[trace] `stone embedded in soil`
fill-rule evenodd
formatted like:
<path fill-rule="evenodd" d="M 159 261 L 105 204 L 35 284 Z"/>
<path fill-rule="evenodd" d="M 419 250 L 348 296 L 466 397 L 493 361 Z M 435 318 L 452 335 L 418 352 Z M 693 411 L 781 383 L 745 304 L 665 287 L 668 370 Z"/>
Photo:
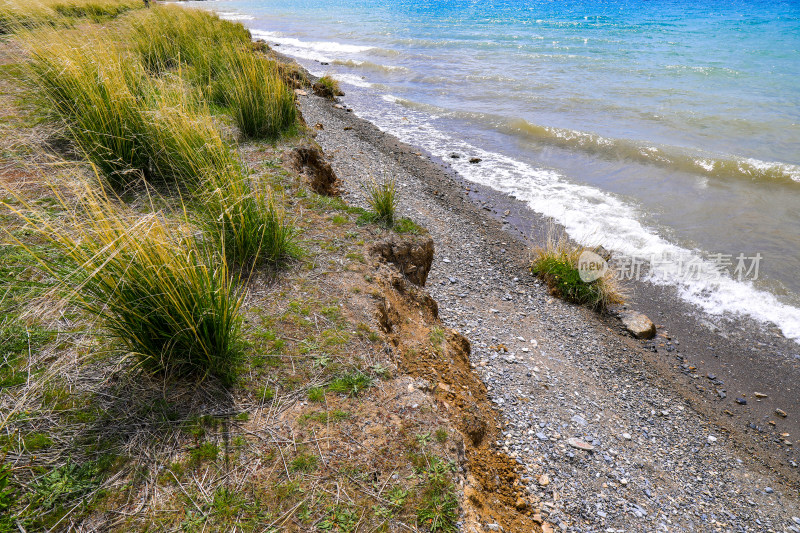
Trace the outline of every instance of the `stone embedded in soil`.
<path fill-rule="evenodd" d="M 735 399 L 736 403 L 741 405 L 745 405 L 747 404 L 747 400 L 743 398 L 739 397 Z"/>
<path fill-rule="evenodd" d="M 370 252 L 384 260 L 395 265 L 401 273 L 413 283 L 419 286 L 424 286 L 433 261 L 434 251 L 433 239 L 428 235 L 401 235 L 391 234 L 385 239 L 374 244 L 370 248 Z"/>
<path fill-rule="evenodd" d="M 779 416 L 783 418 L 785 418 L 788 416 L 786 412 L 781 409 L 777 408 L 779 409 L 775 409 L 775 413 Z"/>
<path fill-rule="evenodd" d="M 585 451 L 594 451 L 594 446 L 584 441 L 577 438 L 569 438 L 567 442 L 571 447 Z"/>
<path fill-rule="evenodd" d="M 481 162 L 482 160 L 482 159 L 477 157 L 473 157 L 469 159 L 469 163 L 476 164 Z"/>
<path fill-rule="evenodd" d="M 620 318 L 627 331 L 635 337 L 639 339 L 650 339 L 656 336 L 656 326 L 646 315 L 631 311 L 628 311 L 621 313 Z"/>

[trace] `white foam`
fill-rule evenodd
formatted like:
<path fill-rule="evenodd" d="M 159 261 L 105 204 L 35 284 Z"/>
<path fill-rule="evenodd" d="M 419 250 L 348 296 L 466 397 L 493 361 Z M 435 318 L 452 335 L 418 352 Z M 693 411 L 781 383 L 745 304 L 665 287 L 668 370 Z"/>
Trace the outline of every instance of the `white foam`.
<path fill-rule="evenodd" d="M 217 12 L 217 14 L 220 18 L 224 20 L 235 21 L 250 20 L 254 20 L 254 17 L 252 16 L 236 12 Z"/>
<path fill-rule="evenodd" d="M 725 274 L 720 275 L 716 264 L 702 259 L 699 253 L 674 245 L 640 222 L 642 218 L 636 207 L 614 195 L 593 187 L 570 182 L 557 172 L 539 168 L 500 154 L 484 150 L 455 138 L 430 124 L 431 117 L 398 104 L 398 98 L 383 94 L 383 100 L 392 110 L 357 109 L 356 112 L 406 142 L 422 147 L 439 157 L 446 158 L 455 169 L 468 180 L 486 185 L 526 202 L 533 210 L 562 224 L 573 239 L 588 245 L 595 245 L 600 241 L 605 247 L 623 255 L 639 257 L 666 256 L 689 258 L 698 266 L 696 279 L 686 279 L 684 273 L 663 269 L 652 272 L 648 279 L 652 284 L 676 286 L 680 297 L 712 315 L 737 315 L 749 317 L 764 323 L 775 323 L 786 337 L 800 343 L 800 309 L 781 303 L 773 294 L 756 288 L 749 282 L 736 280 Z M 452 159 L 447 156 L 454 152 L 481 158 L 481 165 L 469 164 L 466 157 Z"/>
<path fill-rule="evenodd" d="M 334 57 L 346 56 L 352 54 L 362 53 L 372 49 L 374 47 L 368 46 L 353 45 L 329 41 L 305 41 L 292 37 L 288 37 L 278 32 L 259 30 L 250 30 L 253 36 L 272 42 L 281 44 L 281 52 L 297 57 L 324 62 L 332 62 Z"/>

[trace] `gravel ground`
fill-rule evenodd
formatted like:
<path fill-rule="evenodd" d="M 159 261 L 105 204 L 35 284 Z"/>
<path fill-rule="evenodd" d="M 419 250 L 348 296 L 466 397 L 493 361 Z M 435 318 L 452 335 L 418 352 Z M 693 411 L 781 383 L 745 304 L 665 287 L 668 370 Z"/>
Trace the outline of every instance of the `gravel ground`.
<path fill-rule="evenodd" d="M 504 419 L 503 438 L 497 445 L 519 461 L 527 473 L 524 479 L 538 500 L 542 518 L 566 531 L 800 531 L 800 496 L 797 490 L 747 453 L 726 430 L 709 422 L 644 356 L 645 347 L 621 333 L 614 320 L 553 299 L 542 286 L 525 273 L 526 250 L 520 235 L 486 214 L 465 195 L 454 177 L 419 153 L 317 97 L 301 97 L 303 114 L 309 125 L 323 124 L 317 138 L 343 183 L 344 194 L 351 203 L 364 205 L 361 183 L 370 176 L 394 175 L 399 183 L 400 211 L 429 229 L 437 249 L 427 288 L 438 301 L 443 322 L 465 334 L 473 344 L 472 362 Z M 588 452 L 570 446 L 569 438 L 578 438 L 594 448 Z"/>

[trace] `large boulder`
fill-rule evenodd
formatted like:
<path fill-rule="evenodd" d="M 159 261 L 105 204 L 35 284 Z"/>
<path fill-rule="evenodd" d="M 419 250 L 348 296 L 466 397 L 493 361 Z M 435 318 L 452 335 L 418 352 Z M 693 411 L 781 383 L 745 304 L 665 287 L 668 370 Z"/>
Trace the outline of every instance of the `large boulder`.
<path fill-rule="evenodd" d="M 338 194 L 338 179 L 330 164 L 327 161 L 321 148 L 314 143 L 309 143 L 295 148 L 292 153 L 292 165 L 298 173 L 305 175 L 310 186 L 313 191 L 319 194 L 327 196 L 334 196 Z"/>
<path fill-rule="evenodd" d="M 625 311 L 620 314 L 620 319 L 628 332 L 638 339 L 652 339 L 656 334 L 656 327 L 654 324 L 646 315 L 632 311 Z"/>
<path fill-rule="evenodd" d="M 419 286 L 424 286 L 432 263 L 434 252 L 433 239 L 428 235 L 404 235 L 390 234 L 388 237 L 370 246 L 370 253 L 389 263 L 393 264 L 411 282 Z"/>

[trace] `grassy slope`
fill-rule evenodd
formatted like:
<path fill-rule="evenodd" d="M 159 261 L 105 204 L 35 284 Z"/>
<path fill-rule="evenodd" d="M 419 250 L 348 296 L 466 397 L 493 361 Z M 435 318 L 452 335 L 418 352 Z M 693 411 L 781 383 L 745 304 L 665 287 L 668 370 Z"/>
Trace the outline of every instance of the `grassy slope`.
<path fill-rule="evenodd" d="M 308 191 L 297 176 L 281 167 L 282 155 L 299 137 L 277 143 L 247 142 L 239 147 L 257 177 L 285 196 L 287 212 L 301 230 L 304 255 L 279 275 L 260 269 L 249 279 L 244 312 L 246 348 L 244 366 L 235 387 L 225 388 L 211 378 L 199 384 L 146 377 L 106 349 L 106 343 L 96 337 L 91 316 L 46 295 L 52 281 L 42 277 L 32 257 L 5 234 L 2 249 L 2 368 L 2 457 L 10 470 L 8 487 L 0 485 L 1 530 L 80 527 L 107 530 L 221 530 L 236 527 L 247 530 L 310 529 L 342 531 L 403 528 L 450 530 L 455 516 L 453 480 L 457 453 L 454 431 L 425 395 L 409 392 L 409 378 L 400 375 L 374 315 L 378 285 L 364 247 L 386 230 L 355 223 L 360 213 Z M 89 172 L 45 122 L 41 121 L 14 79 L 18 72 L 10 41 L 2 45 L 0 113 L 4 116 L 0 181 L 46 211 L 56 225 L 65 215 L 42 179 Z M 20 240 L 59 260 L 58 252 L 37 239 L 5 211 L 2 223 Z M 130 204 L 143 210 L 148 202 L 134 196 Z"/>

